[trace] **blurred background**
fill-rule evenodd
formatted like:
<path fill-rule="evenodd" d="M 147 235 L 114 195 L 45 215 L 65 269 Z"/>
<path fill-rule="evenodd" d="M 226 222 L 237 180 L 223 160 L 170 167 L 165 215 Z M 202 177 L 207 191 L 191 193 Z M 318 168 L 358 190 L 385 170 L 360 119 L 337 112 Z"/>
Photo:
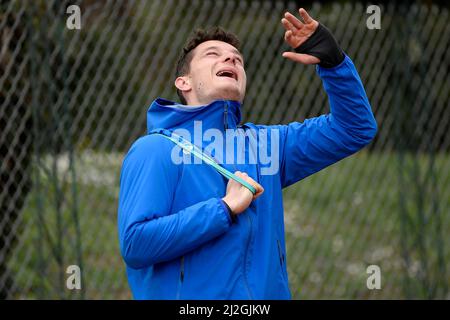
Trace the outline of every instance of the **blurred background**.
<path fill-rule="evenodd" d="M 183 44 L 194 28 L 219 25 L 237 34 L 242 40 L 248 80 L 247 96 L 243 108 L 243 122 L 274 124 L 299 121 L 328 112 L 327 98 L 314 67 L 295 64 L 281 57 L 282 52 L 289 49 L 283 39 L 284 32 L 280 20 L 286 9 L 295 12 L 301 6 L 294 1 L 154 0 L 102 1 L 0 0 L 0 299 L 131 299 L 119 248 L 116 222 L 121 161 L 132 142 L 146 133 L 146 111 L 156 96 L 177 100 L 173 84 L 175 63 Z M 403 2 L 302 1 L 300 5 L 331 30 L 358 69 L 379 124 L 379 133 L 371 145 L 360 152 L 284 190 L 289 281 L 293 299 L 450 299 L 450 75 L 450 37 L 449 6 L 446 1 Z M 69 290 L 66 286 L 68 265 L 81 266 L 82 290 Z M 66 27 L 68 5 L 74 4 L 81 8 L 81 30 L 71 30 Z M 369 290 L 366 285 L 368 265 L 378 265 L 381 270 L 381 290 Z M 371 15 L 365 12 L 369 4 L 378 4 L 381 10 L 381 29 L 368 30 L 366 22 Z"/>

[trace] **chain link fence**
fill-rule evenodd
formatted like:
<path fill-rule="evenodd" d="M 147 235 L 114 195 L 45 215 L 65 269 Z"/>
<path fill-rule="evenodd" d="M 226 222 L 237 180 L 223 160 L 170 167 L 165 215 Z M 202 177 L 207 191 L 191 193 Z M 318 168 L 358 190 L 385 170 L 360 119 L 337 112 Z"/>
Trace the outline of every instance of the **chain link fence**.
<path fill-rule="evenodd" d="M 173 84 L 175 63 L 184 42 L 194 28 L 219 25 L 237 34 L 242 40 L 248 81 L 247 95 L 243 110 L 243 121 L 267 124 L 301 121 L 328 111 L 327 98 L 314 67 L 296 65 L 280 56 L 287 48 L 280 20 L 285 10 L 297 11 L 295 1 L 202 1 L 198 0 L 106 1 L 32 1 L 0 1 L 0 148 L 1 152 L 0 213 L 0 299 L 131 299 L 119 250 L 116 221 L 120 167 L 124 154 L 133 141 L 145 134 L 146 110 L 156 96 L 177 100 Z M 381 29 L 369 30 L 366 25 L 368 3 L 353 1 L 315 2 L 301 3 L 312 15 L 331 29 L 358 69 L 379 125 L 379 134 L 368 148 L 284 190 L 288 265 L 290 288 L 295 299 L 351 298 L 370 299 L 415 298 L 450 299 L 450 175 L 450 79 L 449 75 L 450 41 L 449 7 L 444 2 L 418 1 L 407 4 L 381 3 Z M 81 271 L 81 290 L 69 290 L 66 285 L 69 265 L 78 265 Z M 381 290 L 370 290 L 366 285 L 369 265 L 378 265 L 381 271 Z M 78 5 L 81 10 L 81 29 L 70 30 L 66 25 L 69 5 Z"/>

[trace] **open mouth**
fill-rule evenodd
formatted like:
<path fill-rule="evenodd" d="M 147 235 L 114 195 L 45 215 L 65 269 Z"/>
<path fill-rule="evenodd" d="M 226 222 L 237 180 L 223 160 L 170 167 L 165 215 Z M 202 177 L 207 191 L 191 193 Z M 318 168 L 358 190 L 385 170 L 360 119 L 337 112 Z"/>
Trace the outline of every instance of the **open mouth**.
<path fill-rule="evenodd" d="M 237 81 L 237 76 L 233 71 L 229 70 L 222 70 L 218 72 L 217 72 L 216 76 L 221 77 L 226 77 L 231 78 Z"/>

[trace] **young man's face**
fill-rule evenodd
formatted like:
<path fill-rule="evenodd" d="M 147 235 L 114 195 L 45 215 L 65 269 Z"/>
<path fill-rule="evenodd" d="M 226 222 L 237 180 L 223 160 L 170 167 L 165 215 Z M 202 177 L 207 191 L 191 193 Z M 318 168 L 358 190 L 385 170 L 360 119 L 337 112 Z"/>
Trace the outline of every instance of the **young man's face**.
<path fill-rule="evenodd" d="M 242 103 L 245 97 L 246 85 L 246 76 L 243 58 L 239 51 L 233 46 L 225 42 L 215 40 L 211 40 L 202 43 L 193 50 L 193 56 L 191 61 L 189 74 L 184 77 L 188 85 L 188 91 L 183 91 L 188 104 L 193 105 L 201 105 L 208 104 L 215 100 L 219 99 L 234 100 Z"/>

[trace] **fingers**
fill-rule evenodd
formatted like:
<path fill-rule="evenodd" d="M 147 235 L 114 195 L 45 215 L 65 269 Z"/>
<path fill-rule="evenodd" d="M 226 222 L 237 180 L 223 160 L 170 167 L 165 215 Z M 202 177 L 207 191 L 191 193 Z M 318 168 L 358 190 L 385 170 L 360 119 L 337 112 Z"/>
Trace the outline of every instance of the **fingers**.
<path fill-rule="evenodd" d="M 255 188 L 256 192 L 253 196 L 253 200 L 257 198 L 264 192 L 264 188 L 258 183 L 249 177 L 247 178 L 250 179 L 246 182 L 248 182 Z"/>
<path fill-rule="evenodd" d="M 309 23 L 313 22 L 313 20 L 309 15 L 305 9 L 301 8 L 300 7 L 299 12 L 302 18 L 305 23 L 305 24 L 309 24 Z"/>
<path fill-rule="evenodd" d="M 296 53 L 292 52 L 284 52 L 282 55 L 282 56 L 295 62 L 296 62 L 309 65 L 310 64 L 315 64 L 320 63 L 320 59 L 311 55 L 305 54 Z"/>
<path fill-rule="evenodd" d="M 254 186 L 256 190 L 256 192 L 253 196 L 253 200 L 257 199 L 264 191 L 264 189 L 261 185 L 257 184 L 260 187 L 256 187 Z"/>
<path fill-rule="evenodd" d="M 290 30 L 289 30 L 285 32 L 285 37 L 284 37 L 286 42 L 292 46 L 293 46 L 293 32 Z"/>
<path fill-rule="evenodd" d="M 281 20 L 281 22 L 285 30 L 285 34 L 284 39 L 291 47 L 295 48 L 299 46 L 303 42 L 315 31 L 318 25 L 318 22 L 311 18 L 305 9 L 301 8 L 300 7 L 299 11 L 302 21 L 289 12 L 286 12 Z"/>
<path fill-rule="evenodd" d="M 281 18 L 283 19 L 281 21 L 285 29 L 288 31 L 296 32 L 298 29 L 289 21 L 285 18 Z"/>
<path fill-rule="evenodd" d="M 256 192 L 253 196 L 253 200 L 260 196 L 264 191 L 264 189 L 261 185 L 251 178 L 248 174 L 244 172 L 236 171 L 235 174 L 247 182 L 255 188 Z"/>
<path fill-rule="evenodd" d="M 299 11 L 300 15 L 302 18 L 303 22 L 289 12 L 285 12 L 284 18 L 295 27 L 295 28 L 300 29 L 305 26 L 303 25 L 312 23 L 315 19 L 312 19 L 306 10 L 300 7 Z"/>
<path fill-rule="evenodd" d="M 300 29 L 304 26 L 302 22 L 293 15 L 291 13 L 287 12 L 286 12 L 284 16 L 285 19 L 292 24 L 295 28 Z"/>

